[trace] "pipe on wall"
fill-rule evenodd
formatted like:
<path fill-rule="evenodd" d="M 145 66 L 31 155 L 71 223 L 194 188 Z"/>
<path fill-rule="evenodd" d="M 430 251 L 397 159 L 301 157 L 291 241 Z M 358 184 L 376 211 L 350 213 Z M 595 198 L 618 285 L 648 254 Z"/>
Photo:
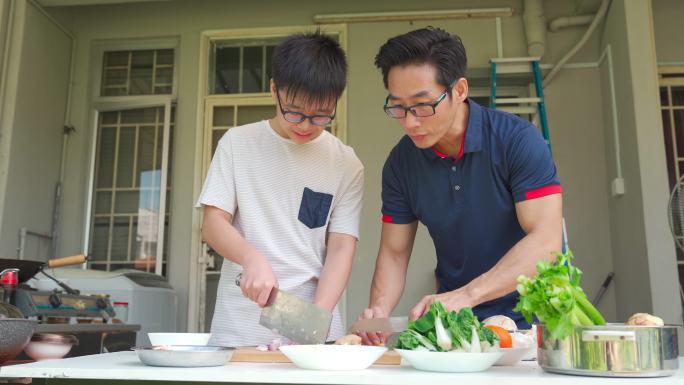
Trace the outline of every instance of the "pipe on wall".
<path fill-rule="evenodd" d="M 544 79 L 542 83 L 543 87 L 546 87 L 562 68 L 564 64 L 582 48 L 598 25 L 603 19 L 607 13 L 611 0 L 603 0 L 599 7 L 599 8 L 590 25 L 587 29 L 582 37 L 578 42 L 562 59 L 558 61 Z"/>
<path fill-rule="evenodd" d="M 581 15 L 565 17 L 560 17 L 551 21 L 549 24 L 549 31 L 556 32 L 562 28 L 575 26 L 588 25 L 593 21 L 595 15 L 591 14 Z"/>
<path fill-rule="evenodd" d="M 524 6 L 523 21 L 526 38 L 527 39 L 528 55 L 532 57 L 541 57 L 544 55 L 546 42 L 546 21 L 543 8 L 542 0 L 524 0 Z"/>

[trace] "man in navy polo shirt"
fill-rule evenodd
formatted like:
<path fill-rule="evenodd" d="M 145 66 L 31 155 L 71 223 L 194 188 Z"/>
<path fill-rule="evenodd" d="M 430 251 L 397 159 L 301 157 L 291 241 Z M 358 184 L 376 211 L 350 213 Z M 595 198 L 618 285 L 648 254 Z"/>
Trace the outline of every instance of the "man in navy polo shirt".
<path fill-rule="evenodd" d="M 553 251 L 560 250 L 562 234 L 562 191 L 550 151 L 537 129 L 529 122 L 507 113 L 484 108 L 468 98 L 468 83 L 465 77 L 466 55 L 460 38 L 437 28 L 424 28 L 392 38 L 382 46 L 374 61 L 381 71 L 388 94 L 383 110 L 401 125 L 406 133 L 388 156 L 382 173 L 382 236 L 371 289 L 370 304 L 360 318 L 378 318 L 390 315 L 399 301 L 405 285 L 408 265 L 419 220 L 426 226 L 433 240 L 437 256 L 436 276 L 439 288 L 436 294 L 425 295 L 412 309 L 409 316 L 413 320 L 424 313 L 432 301 L 440 300 L 449 311 L 471 306 L 480 319 L 501 314 L 511 317 L 522 327 L 528 327 L 521 315 L 511 312 L 517 301 L 516 280 L 520 274 L 534 275 L 536 263 L 542 259 L 551 260 Z M 379 334 L 362 335 L 365 343 L 381 343 Z"/>

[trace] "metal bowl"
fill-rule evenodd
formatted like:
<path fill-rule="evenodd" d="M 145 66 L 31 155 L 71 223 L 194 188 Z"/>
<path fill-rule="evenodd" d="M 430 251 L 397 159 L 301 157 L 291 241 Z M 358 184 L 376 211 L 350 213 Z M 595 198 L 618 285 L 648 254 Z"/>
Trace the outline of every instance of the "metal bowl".
<path fill-rule="evenodd" d="M 17 356 L 24 348 L 28 344 L 37 324 L 37 321 L 20 318 L 0 318 L 0 364 L 1 364 Z"/>
<path fill-rule="evenodd" d="M 610 324 L 602 326 L 575 327 L 571 335 L 561 340 L 552 339 L 548 330 L 542 325 L 537 325 L 538 337 L 538 363 L 545 371 L 567 374 L 610 377 L 658 377 L 674 375 L 678 368 L 678 350 L 677 327 L 669 325 L 661 326 L 634 326 L 622 324 Z"/>
<path fill-rule="evenodd" d="M 152 366 L 175 367 L 198 367 L 221 366 L 227 363 L 233 355 L 234 348 L 212 346 L 160 345 L 161 346 L 143 347 L 132 348 L 137 352 L 139 358 L 144 364 Z"/>

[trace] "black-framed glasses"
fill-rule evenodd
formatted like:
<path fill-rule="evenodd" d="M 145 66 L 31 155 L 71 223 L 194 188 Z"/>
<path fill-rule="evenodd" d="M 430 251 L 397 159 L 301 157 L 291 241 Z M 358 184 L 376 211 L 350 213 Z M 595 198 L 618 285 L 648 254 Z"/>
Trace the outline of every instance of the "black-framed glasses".
<path fill-rule="evenodd" d="M 450 88 L 447 88 L 433 103 L 419 103 L 411 106 L 405 107 L 399 105 L 393 106 L 388 106 L 389 96 L 387 98 L 383 107 L 383 109 L 388 116 L 397 119 L 405 118 L 409 112 L 416 117 L 427 117 L 435 114 L 437 105 L 447 96 Z"/>
<path fill-rule="evenodd" d="M 298 112 L 285 110 L 282 106 L 279 96 L 278 90 L 276 90 L 276 96 L 278 103 L 279 108 L 285 120 L 291 123 L 301 123 L 308 118 L 313 125 L 322 126 L 326 126 L 330 124 L 335 117 L 335 112 L 331 115 L 308 115 Z"/>

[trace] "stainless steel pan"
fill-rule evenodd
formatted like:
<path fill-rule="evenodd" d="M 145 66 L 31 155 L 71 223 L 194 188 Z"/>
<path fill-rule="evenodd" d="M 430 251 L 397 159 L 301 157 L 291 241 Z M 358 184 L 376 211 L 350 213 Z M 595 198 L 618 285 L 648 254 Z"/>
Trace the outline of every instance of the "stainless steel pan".
<path fill-rule="evenodd" d="M 658 377 L 672 375 L 678 368 L 678 353 L 677 326 L 635 326 L 620 324 L 609 324 L 604 326 L 576 327 L 571 335 L 561 340 L 551 339 L 548 330 L 542 325 L 538 325 L 538 362 L 543 369 L 550 372 L 581 375 L 613 377 Z"/>

